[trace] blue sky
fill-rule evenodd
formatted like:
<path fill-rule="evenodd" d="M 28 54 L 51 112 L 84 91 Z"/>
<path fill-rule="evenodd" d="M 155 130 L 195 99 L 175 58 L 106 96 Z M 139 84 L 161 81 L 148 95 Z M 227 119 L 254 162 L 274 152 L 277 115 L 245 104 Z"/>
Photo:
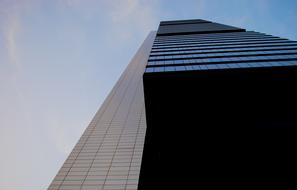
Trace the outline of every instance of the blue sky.
<path fill-rule="evenodd" d="M 156 30 L 160 20 L 188 19 L 200 18 L 275 35 L 290 39 L 297 40 L 297 1 L 293 0 L 184 0 L 177 1 L 171 0 L 46 0 L 0 0 L 0 149 L 1 153 L 0 162 L 0 189 L 22 189 L 29 190 L 46 189 L 87 125 L 146 36 L 152 30 Z"/>

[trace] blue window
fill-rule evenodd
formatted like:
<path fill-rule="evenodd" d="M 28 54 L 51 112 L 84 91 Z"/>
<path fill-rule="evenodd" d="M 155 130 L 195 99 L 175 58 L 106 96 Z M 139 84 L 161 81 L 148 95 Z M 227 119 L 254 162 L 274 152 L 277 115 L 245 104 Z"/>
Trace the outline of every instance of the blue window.
<path fill-rule="evenodd" d="M 205 59 L 201 59 L 201 62 L 206 63 L 211 62 L 212 59 L 208 59 L 204 58 Z"/>
<path fill-rule="evenodd" d="M 205 57 L 207 55 L 196 54 L 192 56 L 194 57 L 193 58 Z"/>
<path fill-rule="evenodd" d="M 186 59 L 185 61 L 184 59 L 184 64 L 190 64 L 190 60 Z"/>
<path fill-rule="evenodd" d="M 182 60 L 174 60 L 174 64 L 184 64 L 184 61 Z"/>
<path fill-rule="evenodd" d="M 223 69 L 230 68 L 226 65 L 228 64 L 217 64 L 217 67 L 221 69 Z"/>
<path fill-rule="evenodd" d="M 286 62 L 280 61 L 276 62 L 280 65 L 278 66 L 286 66 Z"/>
<path fill-rule="evenodd" d="M 261 56 L 257 57 L 256 57 L 250 56 L 252 57 L 243 57 L 238 60 L 255 60 L 263 58 Z"/>
<path fill-rule="evenodd" d="M 238 68 L 240 67 L 236 64 L 228 64 L 226 65 L 230 68 Z"/>
<path fill-rule="evenodd" d="M 256 64 L 258 63 L 247 63 L 249 67 L 260 67 Z"/>
<path fill-rule="evenodd" d="M 230 59 L 228 58 L 217 58 L 216 61 L 227 62 L 225 61 L 230 61 Z"/>
<path fill-rule="evenodd" d="M 148 72 L 153 72 L 155 70 L 152 68 L 146 68 L 145 72 L 150 73 Z"/>
<path fill-rule="evenodd" d="M 174 64 L 174 61 L 172 60 L 166 60 L 165 63 L 165 65 L 172 64 Z"/>
<path fill-rule="evenodd" d="M 188 59 L 189 63 L 194 64 L 192 63 L 196 63 L 196 60 L 194 59 L 189 59 L 189 61 Z"/>
<path fill-rule="evenodd" d="M 185 66 L 177 66 L 175 67 L 176 71 L 184 71 L 185 70 Z"/>
<path fill-rule="evenodd" d="M 296 65 L 297 63 L 297 61 L 288 61 L 287 64 L 290 65 Z"/>
<path fill-rule="evenodd" d="M 186 70 L 193 70 L 193 67 L 191 66 L 186 66 Z"/>
<path fill-rule="evenodd" d="M 229 59 L 229 61 L 236 61 L 236 58 L 232 57 L 231 57 L 227 59 Z"/>
<path fill-rule="evenodd" d="M 262 62 L 261 65 L 265 67 L 267 67 L 271 66 L 270 62 Z"/>
<path fill-rule="evenodd" d="M 270 62 L 270 65 L 273 66 L 280 66 L 283 65 L 279 62 Z"/>
<path fill-rule="evenodd" d="M 293 59 L 296 58 L 297 58 L 297 55 L 288 55 L 288 57 Z"/>
<path fill-rule="evenodd" d="M 203 70 L 208 70 L 207 66 L 205 65 L 200 65 L 200 69 Z"/>
<path fill-rule="evenodd" d="M 193 67 L 193 70 L 200 70 L 200 66 L 196 65 L 191 66 Z"/>
<path fill-rule="evenodd" d="M 158 61 L 157 60 L 156 65 L 164 65 L 165 63 L 165 61 Z"/>
<path fill-rule="evenodd" d="M 154 70 L 154 72 L 163 72 L 164 71 L 164 67 L 155 67 Z"/>
<path fill-rule="evenodd" d="M 211 69 L 217 69 L 217 68 L 216 64 L 211 64 L 206 66 L 208 67 L 206 68 Z"/>
<path fill-rule="evenodd" d="M 246 63 L 238 63 L 237 65 L 242 68 L 244 68 L 251 67 Z"/>
<path fill-rule="evenodd" d="M 154 65 L 155 63 L 155 61 L 150 61 L 149 60 L 148 65 Z"/>
<path fill-rule="evenodd" d="M 171 66 L 167 67 L 169 66 L 165 67 L 165 70 L 166 72 L 175 71 L 175 67 Z"/>

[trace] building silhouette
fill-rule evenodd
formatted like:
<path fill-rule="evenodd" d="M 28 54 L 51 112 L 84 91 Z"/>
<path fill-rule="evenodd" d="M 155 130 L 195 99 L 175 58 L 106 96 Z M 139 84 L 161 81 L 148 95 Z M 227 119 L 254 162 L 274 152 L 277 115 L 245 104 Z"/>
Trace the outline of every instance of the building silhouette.
<path fill-rule="evenodd" d="M 297 42 L 282 38 L 204 20 L 191 20 L 165 21 L 160 23 L 158 31 L 150 33 L 94 117 L 49 187 L 49 189 L 141 189 L 184 189 L 208 187 L 226 187 L 231 188 L 281 186 L 292 185 L 295 179 L 296 163 L 296 110 Z"/>

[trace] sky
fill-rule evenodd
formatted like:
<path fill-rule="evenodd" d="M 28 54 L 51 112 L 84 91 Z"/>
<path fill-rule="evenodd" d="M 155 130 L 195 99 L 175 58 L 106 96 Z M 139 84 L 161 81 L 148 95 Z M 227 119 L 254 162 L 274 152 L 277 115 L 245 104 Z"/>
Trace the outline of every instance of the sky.
<path fill-rule="evenodd" d="M 122 0 L 0 0 L 0 154 L 0 189 L 23 190 L 35 190 L 46 189 L 111 89 L 145 38 L 151 30 L 156 30 L 161 20 L 195 19 L 204 19 L 287 38 L 297 41 L 297 0 L 291 0 Z"/>

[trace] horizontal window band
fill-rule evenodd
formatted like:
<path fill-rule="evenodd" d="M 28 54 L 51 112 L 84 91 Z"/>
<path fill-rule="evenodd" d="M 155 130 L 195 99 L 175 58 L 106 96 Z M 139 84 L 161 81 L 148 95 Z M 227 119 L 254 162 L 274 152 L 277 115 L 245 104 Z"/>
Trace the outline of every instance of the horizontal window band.
<path fill-rule="evenodd" d="M 254 34 L 252 35 L 231 35 L 225 36 L 221 35 L 215 36 L 195 37 L 187 38 L 169 39 L 158 40 L 157 37 L 154 41 L 154 43 L 174 42 L 184 41 L 201 40 L 216 40 L 229 38 L 233 39 L 240 38 L 248 38 L 265 37 L 279 37 L 277 36 L 270 35 L 264 34 Z"/>
<path fill-rule="evenodd" d="M 151 56 L 155 54 L 156 54 L 157 56 L 161 54 L 158 53 L 162 53 L 161 56 L 164 53 L 171 53 L 169 54 L 176 52 L 181 52 L 186 51 L 207 50 L 221 50 L 230 49 L 247 48 L 254 48 L 271 47 L 292 47 L 297 46 L 297 43 L 291 43 L 285 44 L 281 43 L 274 43 L 276 44 L 262 45 L 248 45 L 240 46 L 242 45 L 237 45 L 233 47 L 234 46 L 223 46 L 216 48 L 218 47 L 204 48 L 191 48 L 181 49 L 166 51 L 151 51 Z"/>
<path fill-rule="evenodd" d="M 154 41 L 156 42 L 156 41 L 160 42 L 167 41 L 175 41 L 184 40 L 201 39 L 211 39 L 228 38 L 244 37 L 248 37 L 265 36 L 274 36 L 272 35 L 260 33 L 241 33 L 241 35 L 237 35 L 229 34 L 225 33 L 225 35 L 221 34 L 222 35 L 203 35 L 205 36 L 200 35 L 196 35 L 180 36 L 177 38 L 165 38 L 161 39 L 157 37 L 156 37 Z"/>
<path fill-rule="evenodd" d="M 261 47 L 276 46 L 280 46 L 283 44 L 285 44 L 287 46 L 292 45 L 296 45 L 297 43 L 292 41 L 288 41 L 286 42 L 278 42 L 260 43 L 256 43 L 238 44 L 234 45 L 234 44 L 210 46 L 211 45 L 202 46 L 184 47 L 174 48 L 170 48 L 166 49 L 156 50 L 152 49 L 151 52 L 151 53 L 160 52 L 170 52 L 187 50 L 191 50 L 208 49 L 223 49 L 243 47 Z M 268 44 L 270 45 L 267 45 Z"/>
<path fill-rule="evenodd" d="M 165 26 L 176 25 L 180 25 L 195 24 L 199 24 L 212 23 L 208 21 L 200 21 L 192 22 L 194 21 L 190 22 L 179 22 L 173 23 L 175 22 L 169 23 L 162 23 L 161 21 L 160 26 L 161 27 L 165 27 L 163 26 L 167 27 Z"/>
<path fill-rule="evenodd" d="M 228 64 L 245 63 L 262 62 L 278 62 L 293 61 L 297 61 L 297 58 L 282 59 L 276 58 L 278 59 L 274 59 L 256 60 L 246 60 L 228 61 L 216 61 L 212 62 L 192 63 L 174 64 L 170 64 L 154 65 L 147 65 L 146 68 L 162 67 L 177 66 L 184 66 L 203 65 L 220 64 Z"/>
<path fill-rule="evenodd" d="M 188 42 L 174 43 L 166 43 L 159 45 L 154 44 L 153 47 L 154 48 L 156 48 L 166 46 L 182 45 L 199 44 L 216 43 L 221 43 L 238 42 L 244 42 L 257 41 L 261 41 L 278 40 L 288 40 L 286 39 L 285 39 L 277 37 L 268 37 L 266 38 L 261 37 L 257 38 L 253 38 L 231 39 L 224 39 L 212 40 L 208 40 L 198 41 L 200 40 L 193 41 L 189 43 Z"/>
<path fill-rule="evenodd" d="M 242 50 L 229 50 L 231 49 L 220 51 L 207 51 L 203 52 L 203 50 L 202 50 L 195 52 L 183 52 L 179 53 L 165 54 L 160 54 L 152 55 L 151 53 L 150 57 L 166 56 L 170 56 L 187 55 L 202 54 L 206 54 L 223 53 L 228 53 L 245 52 L 250 52 L 267 51 L 272 51 L 289 50 L 297 50 L 297 45 L 296 43 L 296 47 L 281 48 L 275 47 L 277 48 L 265 48 L 267 47 L 257 49 L 253 48 L 242 48 Z M 156 60 L 155 58 L 154 61 Z M 271 47 L 270 45 L 269 47 Z M 193 51 L 195 51 L 194 49 Z"/>
<path fill-rule="evenodd" d="M 222 33 L 239 32 L 246 32 L 246 30 L 241 28 L 232 27 L 224 28 L 219 28 L 212 30 L 196 30 L 195 28 L 191 27 L 186 27 L 180 30 L 170 30 L 164 29 L 158 30 L 156 36 L 173 36 L 182 35 L 199 34 L 206 34 L 217 33 L 215 34 Z"/>
<path fill-rule="evenodd" d="M 222 37 L 224 36 L 222 36 L 214 38 L 194 38 L 184 39 L 182 38 L 178 40 L 161 40 L 163 41 L 156 40 L 155 39 L 154 44 L 171 43 L 185 42 L 196 41 L 202 40 L 203 41 L 210 40 L 208 41 L 212 40 L 212 41 L 216 40 L 233 39 L 242 39 L 259 38 L 279 38 L 279 37 L 267 35 L 255 35 L 249 36 L 251 35 L 247 35 L 243 36 L 233 36 L 235 37 L 229 36 Z"/>
<path fill-rule="evenodd" d="M 290 55 L 296 55 L 297 57 L 297 52 L 292 52 L 290 53 L 268 53 L 258 54 L 242 55 L 233 55 L 217 56 L 200 57 L 190 57 L 180 58 L 168 59 L 152 60 L 148 60 L 149 64 L 150 62 L 161 61 L 167 61 L 182 60 L 186 60 L 203 59 L 220 58 L 227 58 L 240 57 L 244 58 L 245 57 L 251 57 L 255 56 L 256 57 L 269 56 L 273 56 Z"/>
<path fill-rule="evenodd" d="M 274 62 L 270 61 L 272 62 L 260 62 L 240 63 L 223 64 L 199 65 L 194 65 L 180 66 L 176 66 L 152 68 L 147 68 L 145 69 L 145 73 L 152 73 L 167 72 L 171 72 L 190 71 L 206 70 L 219 69 L 235 69 L 254 68 L 272 67 L 297 66 L 297 61 L 281 62 Z"/>
<path fill-rule="evenodd" d="M 285 39 L 272 39 L 274 40 L 268 39 L 262 39 L 260 40 L 249 40 L 231 41 L 223 41 L 211 42 L 203 43 L 205 42 L 199 43 L 201 42 L 197 43 L 185 44 L 176 45 L 160 47 L 152 47 L 153 50 L 160 49 L 174 48 L 185 47 L 190 47 L 198 45 L 199 46 L 211 46 L 216 45 L 233 44 L 239 44 L 246 43 L 261 42 L 265 43 L 266 42 L 289 42 L 289 40 Z"/>
<path fill-rule="evenodd" d="M 174 45 L 178 46 L 183 45 L 187 45 L 199 43 L 203 44 L 205 43 L 209 43 L 228 42 L 245 41 L 265 40 L 280 40 L 278 39 L 284 40 L 288 40 L 288 39 L 276 37 L 254 37 L 252 38 L 226 38 L 222 39 L 206 40 L 198 40 L 184 41 L 174 42 L 154 43 L 152 47 L 156 48 L 166 46 L 174 46 Z"/>
<path fill-rule="evenodd" d="M 228 42 L 210 43 L 198 43 L 194 45 L 188 45 L 172 46 L 168 46 L 160 48 L 158 47 L 152 47 L 152 51 L 153 50 L 176 48 L 191 47 L 205 47 L 212 46 L 229 45 L 246 44 L 259 44 L 264 43 L 262 44 L 271 43 L 277 43 L 285 42 L 283 43 L 290 42 L 289 40 L 282 39 L 278 39 L 276 40 L 263 40 L 251 41 L 247 41 L 231 42 L 232 43 Z"/>
<path fill-rule="evenodd" d="M 156 36 L 155 40 L 160 40 L 177 39 L 185 38 L 202 37 L 200 38 L 207 37 L 230 36 L 236 36 L 253 35 L 270 35 L 268 34 L 257 32 L 252 31 L 248 31 L 246 32 L 235 32 L 223 33 L 219 33 L 201 34 L 190 34 L 186 35 L 168 36 Z"/>

